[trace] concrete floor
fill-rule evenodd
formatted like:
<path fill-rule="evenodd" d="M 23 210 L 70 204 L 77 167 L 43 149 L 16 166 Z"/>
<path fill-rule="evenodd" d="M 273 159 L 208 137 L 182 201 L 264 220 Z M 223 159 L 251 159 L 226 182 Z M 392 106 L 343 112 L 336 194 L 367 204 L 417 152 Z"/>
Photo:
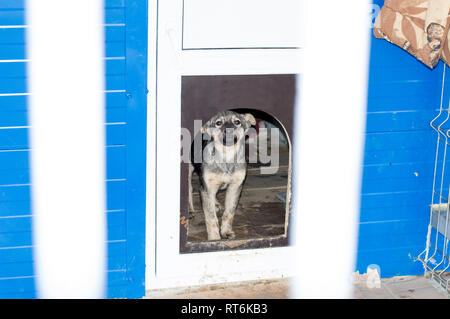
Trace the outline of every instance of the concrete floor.
<path fill-rule="evenodd" d="M 247 282 L 231 284 L 221 284 L 193 287 L 181 289 L 170 289 L 149 291 L 145 298 L 152 299 L 259 299 L 283 299 L 289 297 L 289 279 L 282 279 L 280 280 L 269 280 L 253 282 Z M 379 288 L 369 288 L 365 280 L 365 275 L 357 275 L 354 279 L 354 299 L 445 299 L 449 296 L 423 276 L 409 276 L 386 278 L 382 279 Z"/>

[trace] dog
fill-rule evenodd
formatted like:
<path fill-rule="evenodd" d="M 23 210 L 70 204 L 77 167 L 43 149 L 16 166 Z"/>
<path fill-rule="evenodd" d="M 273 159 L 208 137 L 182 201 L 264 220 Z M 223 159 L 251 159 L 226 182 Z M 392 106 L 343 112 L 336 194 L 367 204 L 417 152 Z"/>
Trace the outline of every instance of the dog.
<path fill-rule="evenodd" d="M 232 229 L 233 220 L 247 172 L 247 164 L 245 158 L 245 137 L 251 126 L 256 125 L 256 120 L 251 113 L 242 114 L 231 111 L 224 111 L 216 115 L 203 125 L 198 135 L 202 139 L 201 148 L 195 149 L 195 140 L 191 152 L 191 164 L 189 170 L 189 204 L 192 211 L 193 207 L 191 178 L 194 171 L 198 174 L 200 181 L 200 196 L 206 224 L 207 235 L 209 241 L 235 238 L 235 234 Z M 217 191 L 226 189 L 225 202 L 220 228 L 217 213 L 221 206 L 216 199 Z"/>

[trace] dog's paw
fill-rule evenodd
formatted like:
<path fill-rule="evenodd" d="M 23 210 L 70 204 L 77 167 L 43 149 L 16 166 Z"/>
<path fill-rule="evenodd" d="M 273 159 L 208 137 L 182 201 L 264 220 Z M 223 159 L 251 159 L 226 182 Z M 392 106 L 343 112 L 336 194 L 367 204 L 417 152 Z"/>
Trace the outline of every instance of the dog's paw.
<path fill-rule="evenodd" d="M 218 234 L 213 233 L 215 234 L 208 234 L 208 241 L 216 241 L 221 240 L 221 236 L 217 233 Z"/>
<path fill-rule="evenodd" d="M 223 239 L 233 239 L 235 238 L 235 234 L 234 231 L 230 230 L 221 230 L 221 235 Z"/>

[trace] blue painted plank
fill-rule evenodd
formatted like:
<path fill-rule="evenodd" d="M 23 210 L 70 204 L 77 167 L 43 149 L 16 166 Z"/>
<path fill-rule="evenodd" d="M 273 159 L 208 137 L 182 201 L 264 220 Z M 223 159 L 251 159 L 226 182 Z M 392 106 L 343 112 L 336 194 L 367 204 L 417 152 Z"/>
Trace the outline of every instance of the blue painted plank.
<path fill-rule="evenodd" d="M 365 182 L 363 179 L 362 188 L 362 194 L 368 194 L 379 193 L 386 192 L 384 193 L 395 192 L 404 192 L 419 191 L 428 190 L 431 195 L 433 178 L 432 177 L 424 178 L 417 177 L 419 178 L 403 179 L 389 179 L 381 180 L 370 182 Z"/>
<path fill-rule="evenodd" d="M 125 0 L 105 0 L 105 6 L 106 8 L 119 7 L 125 7 Z"/>
<path fill-rule="evenodd" d="M 4 111 L 9 110 L 27 110 L 27 96 L 0 96 L 0 109 Z M 127 104 L 127 98 L 125 92 L 109 92 L 105 94 L 106 106 L 107 109 L 114 108 L 125 108 Z"/>
<path fill-rule="evenodd" d="M 26 247 L 12 247 L 0 249 L 0 263 L 14 263 L 33 262 L 33 246 L 28 246 Z M 126 247 L 126 241 L 115 241 L 107 243 L 108 269 L 121 269 L 116 265 L 125 265 Z"/>
<path fill-rule="evenodd" d="M 27 92 L 27 87 L 26 83 L 25 78 L 21 77 L 17 77 L 3 78 L 0 77 L 0 94 L 9 93 L 23 93 Z"/>
<path fill-rule="evenodd" d="M 2 0 L 2 1 L 0 4 L 0 10 L 7 9 L 23 9 L 25 4 L 25 0 Z"/>
<path fill-rule="evenodd" d="M 126 282 L 127 278 L 126 269 L 121 269 L 123 270 L 112 271 L 108 271 L 107 274 L 107 285 L 109 286 L 113 286 L 122 285 Z"/>
<path fill-rule="evenodd" d="M 127 62 L 126 66 L 127 74 L 126 90 L 130 95 L 127 106 L 127 137 L 127 176 L 128 186 L 126 190 L 127 206 L 127 238 L 129 245 L 127 249 L 127 275 L 129 279 L 127 298 L 140 298 L 145 295 L 145 265 L 146 227 L 146 170 L 147 158 L 146 154 L 147 110 L 147 84 L 148 6 L 147 1 L 141 0 L 126 0 L 126 18 L 127 24 L 126 41 L 127 45 L 126 54 Z"/>
<path fill-rule="evenodd" d="M 127 106 L 127 102 L 128 100 L 125 92 L 112 92 L 106 94 L 106 107 L 109 108 L 124 108 Z"/>
<path fill-rule="evenodd" d="M 14 295 L 9 293 L 19 294 L 17 293 L 33 292 L 35 291 L 35 287 L 34 278 L 32 277 L 24 277 L 24 278 L 2 279 L 0 279 L 0 294 L 8 294 L 9 296 Z"/>
<path fill-rule="evenodd" d="M 27 96 L 0 96 L 0 112 L 17 111 L 27 111 Z M 110 92 L 105 94 L 106 108 L 107 110 L 120 108 L 124 109 L 126 105 L 127 101 L 126 94 L 123 92 Z"/>
<path fill-rule="evenodd" d="M 109 8 L 105 9 L 105 23 L 108 24 L 121 24 L 125 23 L 125 9 L 123 8 Z"/>
<path fill-rule="evenodd" d="M 28 151 L 26 150 L 24 151 L 8 151 L 0 152 L 0 167 L 4 170 L 10 170 L 25 169 L 29 167 L 28 155 Z"/>
<path fill-rule="evenodd" d="M 5 9 L 24 9 L 25 7 L 25 0 L 2 0 L 2 2 L 0 2 L 0 10 Z M 124 0 L 104 0 L 104 3 L 106 8 L 113 7 L 124 7 Z"/>
<path fill-rule="evenodd" d="M 19 79 L 26 81 L 27 76 L 26 72 L 26 68 L 27 62 L 5 62 L 0 64 L 0 81 L 6 81 L 10 79 L 10 78 Z M 122 60 L 105 60 L 105 74 L 108 76 L 117 76 L 121 75 L 124 76 L 125 70 L 125 62 L 122 58 Z"/>
<path fill-rule="evenodd" d="M 107 210 L 120 210 L 127 209 L 126 202 L 126 192 L 127 182 L 125 181 L 116 181 L 112 182 L 108 182 L 107 185 Z"/>
<path fill-rule="evenodd" d="M 26 58 L 25 49 L 25 44 L 0 44 L 0 60 L 18 60 Z M 125 44 L 122 42 L 107 42 L 105 45 L 105 57 L 123 57 L 125 54 Z"/>
<path fill-rule="evenodd" d="M 106 123 L 113 123 L 122 122 L 126 122 L 126 109 L 114 108 L 116 109 L 106 109 Z"/>
<path fill-rule="evenodd" d="M 108 75 L 110 76 L 106 76 L 106 90 L 124 90 L 125 88 L 125 77 L 122 75 Z"/>
<path fill-rule="evenodd" d="M 34 274 L 34 269 L 33 262 L 23 262 L 21 263 L 11 263 L 1 264 L 0 262 L 0 278 L 22 277 L 25 276 L 33 276 Z"/>
<path fill-rule="evenodd" d="M 27 97 L 25 96 L 0 96 L 0 108 L 3 110 L 26 110 L 27 102 Z"/>
<path fill-rule="evenodd" d="M 28 232 L 32 230 L 32 216 L 28 215 L 20 216 L 4 217 L 0 218 L 0 233 L 19 232 Z M 111 229 L 114 227 L 120 228 L 126 226 L 126 216 L 125 211 L 105 212 L 107 224 L 107 229 Z"/>
<path fill-rule="evenodd" d="M 21 296 L 25 295 L 30 296 L 35 296 L 36 287 L 34 282 L 35 278 L 33 276 L 29 277 L 18 278 L 4 279 L 0 278 L 0 296 L 5 296 L 5 298 L 13 298 L 13 296 Z M 107 281 L 108 285 L 114 286 L 118 286 L 126 282 L 126 273 L 123 269 L 122 271 L 107 271 Z"/>
<path fill-rule="evenodd" d="M 427 80 L 420 80 L 408 82 L 378 82 L 371 85 L 371 89 L 368 93 L 368 98 L 390 97 L 407 96 L 411 96 L 415 97 L 420 96 L 430 96 L 430 91 L 434 92 L 436 88 L 436 83 L 431 79 Z"/>
<path fill-rule="evenodd" d="M 372 165 L 368 165 L 364 166 L 363 177 L 364 181 L 367 182 L 375 180 L 389 179 L 400 178 L 404 179 L 407 178 L 416 179 L 420 177 L 429 177 L 433 176 L 434 162 L 414 162 L 410 161 L 412 162 L 407 162 L 390 164 Z M 450 163 L 446 163 L 447 166 L 450 166 Z"/>
<path fill-rule="evenodd" d="M 4 129 L 0 130 L 0 150 L 21 149 L 28 148 L 28 130 L 25 128 L 15 128 L 11 129 Z"/>
<path fill-rule="evenodd" d="M 29 164 L 29 150 L 22 150 L 20 151 L 8 151 L 0 152 L 0 185 L 11 184 L 24 184 L 13 180 L 14 176 L 20 179 L 24 178 L 17 175 L 24 175 L 28 174 Z M 126 149 L 123 145 L 118 147 L 109 147 L 105 148 L 106 152 L 107 168 L 107 179 L 116 179 L 125 178 L 125 163 Z"/>
<path fill-rule="evenodd" d="M 0 78 L 11 78 L 11 77 L 15 78 L 20 77 L 25 78 L 26 76 L 26 63 L 24 62 L 2 62 L 4 63 L 0 63 Z"/>
<path fill-rule="evenodd" d="M 115 286 L 108 286 L 107 293 L 106 291 L 107 298 L 111 298 L 109 299 L 116 298 L 123 298 L 127 296 L 127 291 L 128 287 L 124 282 L 123 284 Z"/>
<path fill-rule="evenodd" d="M 22 201 L 29 200 L 30 198 L 30 189 L 29 185 L 19 185 L 17 186 L 0 186 L 0 202 L 9 201 Z"/>
<path fill-rule="evenodd" d="M 380 112 L 370 112 L 367 114 L 366 131 L 370 133 L 375 132 L 388 132 L 399 131 L 422 130 L 431 130 L 429 123 L 437 114 L 434 109 L 430 108 L 429 109 L 421 110 L 396 111 Z"/>
<path fill-rule="evenodd" d="M 105 38 L 106 42 L 125 42 L 125 26 L 105 26 Z"/>
<path fill-rule="evenodd" d="M 22 232 L 10 232 L 0 233 L 0 248 L 8 247 L 23 246 L 32 246 L 32 236 L 31 231 L 24 231 Z M 112 226 L 108 228 L 107 235 L 107 240 L 110 241 L 122 240 L 126 239 L 126 234 L 127 234 L 125 226 Z M 82 232 L 81 228 L 79 232 Z"/>
<path fill-rule="evenodd" d="M 29 276 L 34 276 L 35 273 L 34 268 L 34 264 L 33 260 L 22 262 L 16 262 L 0 263 L 0 278 L 7 278 Z M 121 256 L 116 256 L 112 257 L 108 255 L 107 262 L 107 271 L 117 271 L 121 270 L 126 269 L 126 258 L 125 250 Z"/>
<path fill-rule="evenodd" d="M 116 125 L 106 125 L 106 141 L 107 145 L 125 145 L 126 143 L 126 124 L 118 124 Z"/>
<path fill-rule="evenodd" d="M 27 111 L 9 111 L 7 110 L 5 111 L 0 108 L 0 127 L 24 126 L 28 125 L 27 115 Z"/>
<path fill-rule="evenodd" d="M 12 128 L 8 129 L 0 129 L 0 150 L 7 150 L 26 149 L 29 147 L 28 138 L 28 128 Z M 107 145 L 122 145 L 126 144 L 126 135 L 125 137 L 126 125 L 124 124 L 119 124 L 115 125 L 106 125 L 106 141 Z"/>
<path fill-rule="evenodd" d="M 105 48 L 105 56 L 108 57 L 124 57 L 125 55 L 125 44 L 122 42 L 109 42 L 111 43 L 106 43 Z"/>
<path fill-rule="evenodd" d="M 428 206 L 429 202 L 425 200 L 424 202 L 402 203 L 399 205 L 391 207 L 384 207 L 366 208 L 360 212 L 360 222 L 368 222 L 383 221 L 392 220 L 392 218 L 401 220 L 412 219 L 428 218 L 429 216 L 430 210 Z"/>
<path fill-rule="evenodd" d="M 19 214 L 28 214 L 30 211 L 30 185 L 20 185 L 16 186 L 0 186 L 0 216 L 9 216 Z M 122 210 L 126 209 L 126 198 L 125 194 L 126 184 L 126 180 L 119 180 L 117 181 L 109 181 L 106 183 L 107 193 L 107 210 Z"/>
<path fill-rule="evenodd" d="M 411 149 L 407 150 L 376 150 L 372 151 L 366 150 L 364 153 L 364 165 L 387 164 L 391 164 L 413 162 L 427 162 L 434 161 L 435 157 L 435 152 L 431 151 L 425 151 L 421 149 Z M 430 145 L 429 150 L 433 149 Z M 435 149 L 435 144 L 434 145 L 434 151 Z"/>
<path fill-rule="evenodd" d="M 434 131 L 428 130 L 414 130 L 410 131 L 371 133 L 366 134 L 365 149 L 366 151 L 385 150 L 397 150 L 420 149 L 427 149 L 428 151 L 432 151 L 436 144 L 436 140 Z"/>
<path fill-rule="evenodd" d="M 414 80 L 418 80 L 420 81 L 426 78 L 430 78 L 434 75 L 434 71 L 428 68 L 419 67 L 415 64 L 409 64 L 405 66 L 386 66 L 382 65 L 378 67 L 370 69 L 369 85 L 376 85 L 376 83 L 387 83 L 404 81 L 405 82 L 409 82 Z"/>
<path fill-rule="evenodd" d="M 7 216 L 22 215 L 26 215 L 30 214 L 31 210 L 31 204 L 28 196 L 27 198 L 23 200 L 9 201 L 1 201 L 0 199 L 0 217 Z"/>
<path fill-rule="evenodd" d="M 25 42 L 25 32 L 26 32 L 24 28 L 0 28 L 0 44 L 24 44 Z"/>
<path fill-rule="evenodd" d="M 114 147 L 106 148 L 107 151 L 106 156 L 107 161 L 106 162 L 106 175 L 107 179 L 121 179 L 126 178 L 126 146 L 120 147 Z"/>
<path fill-rule="evenodd" d="M 397 207 L 405 205 L 419 205 L 423 204 L 424 206 L 428 205 L 431 201 L 431 190 L 418 190 L 420 191 L 397 192 L 389 192 L 369 194 L 362 194 L 361 199 L 361 210 L 364 210 L 368 208 L 378 208 Z M 391 219 L 395 219 L 394 215 Z"/>
<path fill-rule="evenodd" d="M 29 247 L 16 247 L 6 248 L 0 249 L 0 263 L 12 263 L 31 262 L 33 259 L 33 251 L 31 246 L 27 246 Z"/>
<path fill-rule="evenodd" d="M 21 59 L 25 59 L 25 46 L 22 44 L 0 44 L 0 60 L 10 60 Z"/>
<path fill-rule="evenodd" d="M 24 9 L 15 9 L 11 10 L 0 10 L 0 25 L 25 25 L 25 13 Z M 120 7 L 105 8 L 105 24 L 125 24 L 125 9 Z"/>
<path fill-rule="evenodd" d="M 384 249 L 403 246 L 418 246 L 425 243 L 429 218 L 417 220 L 395 221 L 390 222 L 388 221 L 377 222 L 365 224 L 360 224 L 360 233 L 358 243 L 358 250 L 373 249 Z"/>
<path fill-rule="evenodd" d="M 28 126 L 27 110 L 2 110 L 0 107 L 0 128 L 8 127 L 21 126 Z M 115 108 L 113 109 L 106 109 L 105 115 L 106 117 L 106 123 L 111 123 L 126 122 L 126 109 Z M 1 155 L 0 157 L 0 163 L 1 161 Z"/>
<path fill-rule="evenodd" d="M 24 10 L 22 9 L 12 9 L 10 10 L 0 10 L 0 25 L 25 25 L 25 17 Z"/>
<path fill-rule="evenodd" d="M 381 96 L 368 98 L 367 103 L 367 109 L 369 112 L 392 111 L 422 110 L 422 109 L 426 110 L 438 108 L 439 104 L 436 98 L 433 98 L 428 95 L 418 96 L 410 96 L 404 95 L 402 96 L 397 96 L 383 97 Z M 428 122 L 432 120 L 430 118 Z"/>
<path fill-rule="evenodd" d="M 0 293 L 0 299 L 36 299 L 37 297 L 36 292 L 34 291 L 29 291 L 25 292 L 16 292 Z"/>
<path fill-rule="evenodd" d="M 31 232 L 16 232 L 14 233 L 0 233 L 0 248 L 10 247 L 17 246 L 31 246 L 32 244 L 32 236 Z"/>
<path fill-rule="evenodd" d="M 105 74 L 108 75 L 125 75 L 125 60 L 123 59 L 121 60 L 106 60 L 105 63 Z"/>
<path fill-rule="evenodd" d="M 26 184 L 30 183 L 29 176 L 29 170 L 27 169 L 23 169 L 21 170 L 0 170 L 0 186 L 19 184 Z"/>
<path fill-rule="evenodd" d="M 28 29 L 24 28 L 0 28 L 0 44 L 25 44 L 25 35 Z M 125 26 L 105 26 L 105 32 L 104 34 L 106 43 L 113 42 L 125 42 Z"/>

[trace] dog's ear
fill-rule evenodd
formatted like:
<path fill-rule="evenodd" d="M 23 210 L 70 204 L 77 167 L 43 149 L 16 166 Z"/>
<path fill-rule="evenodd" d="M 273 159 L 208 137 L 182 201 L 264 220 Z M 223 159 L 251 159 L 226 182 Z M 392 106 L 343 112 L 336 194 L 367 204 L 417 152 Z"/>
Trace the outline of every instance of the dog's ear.
<path fill-rule="evenodd" d="M 212 122 L 210 121 L 212 120 L 210 120 L 206 122 L 201 128 L 200 132 L 203 134 L 207 133 L 209 128 L 210 127 Z"/>
<path fill-rule="evenodd" d="M 256 125 L 256 121 L 253 115 L 249 113 L 245 113 L 247 114 L 244 114 L 244 117 L 247 122 L 248 124 L 249 122 L 249 126 Z"/>

